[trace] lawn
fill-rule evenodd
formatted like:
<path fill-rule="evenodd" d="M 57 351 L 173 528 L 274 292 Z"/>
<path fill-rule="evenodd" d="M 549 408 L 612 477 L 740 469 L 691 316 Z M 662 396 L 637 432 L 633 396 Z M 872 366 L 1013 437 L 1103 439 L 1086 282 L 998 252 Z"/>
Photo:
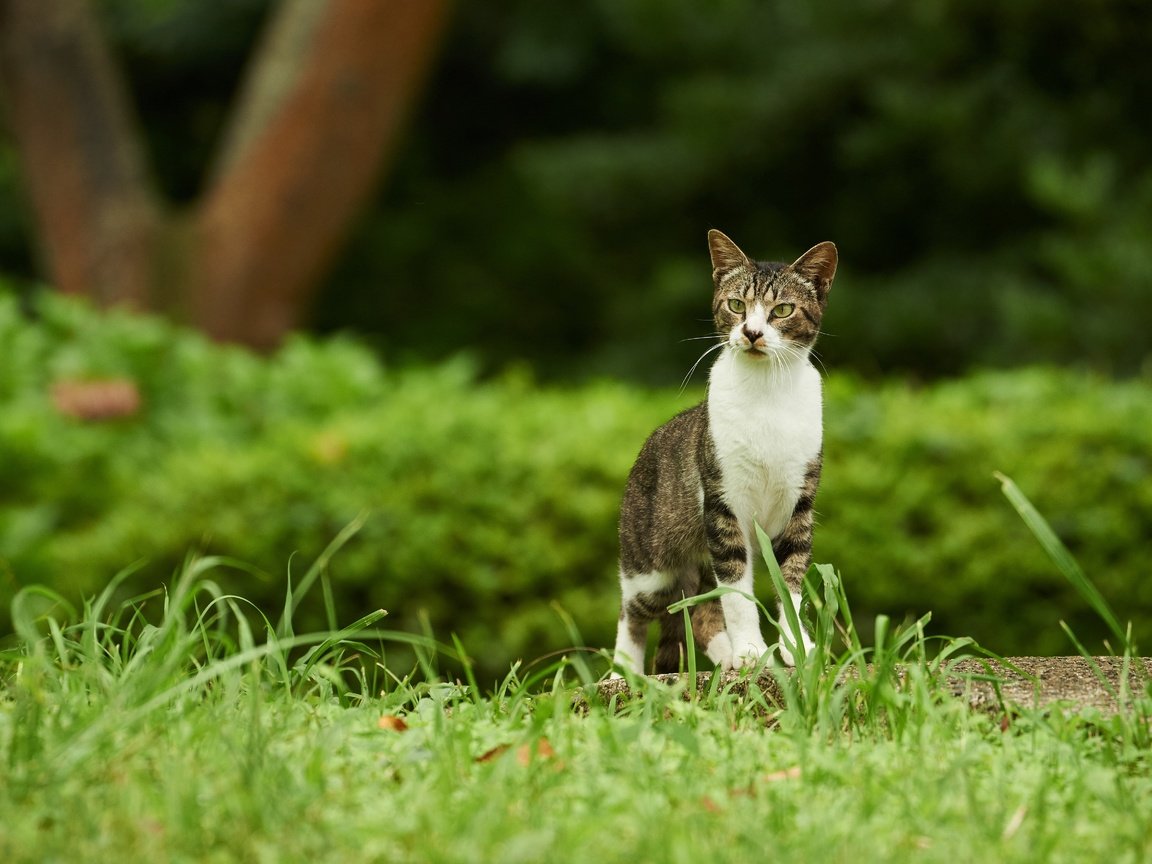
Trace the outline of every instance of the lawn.
<path fill-rule="evenodd" d="M 192 559 L 168 590 L 112 607 L 116 579 L 68 625 L 43 612 L 45 592 L 25 591 L 13 607 L 20 643 L 3 655 L 0 730 L 0 858 L 5 861 L 378 861 L 382 862 L 737 861 L 1142 861 L 1152 856 L 1152 773 L 1146 693 L 1117 717 L 1001 707 L 989 713 L 973 711 L 941 683 L 955 657 L 980 650 L 966 640 L 925 640 L 923 622 L 899 631 L 875 621 L 876 645 L 860 645 L 838 575 L 828 566 L 814 570 L 822 589 L 813 592 L 817 649 L 794 674 L 777 670 L 781 699 L 748 682 L 688 692 L 685 684 L 636 679 L 632 698 L 602 701 L 594 685 L 605 661 L 587 650 L 512 668 L 503 680 L 480 686 L 462 665 L 461 681 L 436 674 L 438 656 L 464 658 L 462 647 L 385 629 L 387 617 L 375 612 L 340 632 L 295 634 L 290 613 L 325 576 L 315 567 L 287 597 L 280 620 L 264 618 L 241 599 L 221 593 L 215 577 L 230 561 Z M 389 648 L 416 646 L 421 661 L 411 671 L 388 668 Z"/>

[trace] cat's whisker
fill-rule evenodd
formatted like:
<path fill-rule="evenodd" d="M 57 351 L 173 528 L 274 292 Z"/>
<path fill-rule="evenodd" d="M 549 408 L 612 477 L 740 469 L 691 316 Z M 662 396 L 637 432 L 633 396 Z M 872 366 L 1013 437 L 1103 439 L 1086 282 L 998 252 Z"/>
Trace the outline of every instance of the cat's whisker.
<path fill-rule="evenodd" d="M 822 359 L 816 351 L 813 349 L 809 351 L 809 358 L 816 363 L 826 378 L 829 373 Z"/>
<path fill-rule="evenodd" d="M 690 380 L 695 370 L 703 360 L 706 357 L 711 353 L 722 348 L 727 344 L 727 339 L 709 348 L 695 361 L 682 381 L 680 388 L 678 392 L 682 393 Z"/>
<path fill-rule="evenodd" d="M 787 382 L 790 391 L 794 391 L 796 386 L 796 378 L 788 372 L 788 368 L 798 362 L 804 362 L 811 354 L 811 348 L 788 340 L 784 340 L 770 347 L 769 352 L 772 356 L 773 364 L 771 376 L 776 387 Z"/>

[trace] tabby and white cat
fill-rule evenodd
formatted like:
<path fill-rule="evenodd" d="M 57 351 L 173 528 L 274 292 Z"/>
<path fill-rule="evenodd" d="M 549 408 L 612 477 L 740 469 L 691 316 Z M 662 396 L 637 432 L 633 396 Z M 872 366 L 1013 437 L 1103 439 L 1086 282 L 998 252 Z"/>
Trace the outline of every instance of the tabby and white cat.
<path fill-rule="evenodd" d="M 687 635 L 681 614 L 668 614 L 667 605 L 724 584 L 750 595 L 753 590 L 753 562 L 759 551 L 754 519 L 770 538 L 795 607 L 799 610 L 802 579 L 810 563 L 814 500 L 822 467 L 822 389 L 820 376 L 809 360 L 837 266 L 837 248 L 829 241 L 815 246 L 790 265 L 751 261 L 725 234 L 713 229 L 708 235 L 714 280 L 713 314 L 719 340 L 705 401 L 679 414 L 655 431 L 644 445 L 629 476 L 620 514 L 620 574 L 622 601 L 615 650 L 615 665 L 641 673 L 649 624 L 659 619 L 661 630 L 654 666 L 656 672 L 677 671 L 682 665 Z M 756 604 L 741 594 L 730 592 L 690 609 L 691 629 L 710 660 L 724 670 L 754 665 L 770 650 L 761 633 Z M 794 666 L 792 654 L 781 644 L 781 660 Z M 797 635 L 808 648 L 811 639 L 803 632 Z"/>

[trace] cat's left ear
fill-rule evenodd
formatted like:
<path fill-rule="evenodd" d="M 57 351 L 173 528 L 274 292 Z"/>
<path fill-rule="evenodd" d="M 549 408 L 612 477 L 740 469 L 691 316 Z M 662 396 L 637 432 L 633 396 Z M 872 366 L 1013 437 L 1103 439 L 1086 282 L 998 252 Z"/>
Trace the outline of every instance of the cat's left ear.
<path fill-rule="evenodd" d="M 711 229 L 707 235 L 710 255 L 713 268 L 713 280 L 718 287 L 727 274 L 737 269 L 751 265 L 750 261 L 734 242 L 718 229 Z"/>
<path fill-rule="evenodd" d="M 838 257 L 836 246 L 830 241 L 824 241 L 814 246 L 797 259 L 791 266 L 794 271 L 813 284 L 820 302 L 825 302 L 836 272 Z"/>

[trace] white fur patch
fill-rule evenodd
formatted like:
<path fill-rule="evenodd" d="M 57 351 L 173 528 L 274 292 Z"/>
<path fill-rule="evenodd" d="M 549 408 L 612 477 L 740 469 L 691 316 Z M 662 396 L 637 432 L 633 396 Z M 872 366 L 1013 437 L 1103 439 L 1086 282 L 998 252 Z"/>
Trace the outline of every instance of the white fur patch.
<path fill-rule="evenodd" d="M 762 636 L 756 603 L 743 594 L 751 595 L 753 588 L 753 570 L 749 564 L 740 580 L 730 586 L 744 594 L 728 593 L 721 596 L 721 606 L 724 614 L 726 631 L 731 644 L 731 665 L 724 668 L 739 668 L 755 664 L 769 649 Z"/>
<path fill-rule="evenodd" d="M 738 326 L 742 332 L 745 328 L 754 331 L 758 331 L 765 334 L 765 338 L 771 338 L 766 334 L 769 329 L 767 314 L 762 303 L 756 302 L 747 313 L 744 323 Z"/>
<path fill-rule="evenodd" d="M 779 617 L 778 622 L 781 637 L 778 643 L 778 649 L 781 660 L 786 666 L 795 667 L 796 659 L 792 651 L 788 648 L 788 643 L 794 646 L 803 645 L 805 655 L 809 654 L 815 647 L 813 641 L 805 630 L 801 620 L 799 634 L 794 633 L 790 627 L 782 604 L 778 604 Z M 799 593 L 791 592 L 790 599 L 798 618 L 802 601 L 802 597 Z"/>
<path fill-rule="evenodd" d="M 750 356 L 732 344 L 712 366 L 708 395 L 709 422 L 721 470 L 723 497 L 742 528 L 746 542 L 754 554 L 759 554 L 759 543 L 753 524 L 757 521 L 771 539 L 778 537 L 786 527 L 801 493 L 808 467 L 822 448 L 822 384 L 818 373 L 804 354 L 788 359 Z M 720 599 L 732 648 L 733 666 L 740 667 L 755 664 L 769 650 L 761 633 L 756 604 L 738 594 L 726 594 Z M 748 566 L 743 577 L 732 587 L 751 595 L 753 591 L 752 567 Z M 784 660 L 794 666 L 794 659 L 780 646 Z M 779 339 L 772 327 L 767 329 L 767 339 Z M 806 634 L 800 634 L 806 647 L 812 644 Z"/>
<path fill-rule="evenodd" d="M 659 571 L 629 575 L 625 575 L 621 570 L 620 579 L 622 594 L 622 601 L 625 606 L 633 598 L 640 594 L 656 594 L 664 592 L 676 582 L 676 575 Z M 614 663 L 637 674 L 643 674 L 645 655 L 645 645 L 633 637 L 627 620 L 623 619 L 619 622 L 614 655 Z M 612 677 L 620 677 L 619 672 L 614 672 Z"/>
<path fill-rule="evenodd" d="M 723 495 L 755 549 L 759 549 L 751 522 L 755 519 L 770 537 L 776 538 L 784 529 L 799 497 L 807 469 L 822 447 L 822 384 L 818 373 L 805 357 L 785 362 L 772 357 L 754 358 L 735 348 L 725 349 L 711 369 L 708 397 L 709 423 L 721 468 Z"/>
<path fill-rule="evenodd" d="M 621 573 L 620 578 L 622 592 L 625 602 L 640 593 L 659 593 L 665 591 L 674 584 L 675 578 L 673 574 L 656 571 L 647 573 L 628 575 Z"/>
<path fill-rule="evenodd" d="M 732 668 L 734 657 L 732 643 L 726 631 L 721 631 L 712 637 L 705 649 L 705 653 L 709 660 L 724 670 Z"/>
<path fill-rule="evenodd" d="M 645 646 L 639 642 L 633 639 L 625 620 L 620 620 L 614 652 L 613 662 L 616 667 L 628 670 L 638 675 L 643 674 Z M 620 671 L 614 670 L 610 677 L 617 678 L 622 677 Z"/>

